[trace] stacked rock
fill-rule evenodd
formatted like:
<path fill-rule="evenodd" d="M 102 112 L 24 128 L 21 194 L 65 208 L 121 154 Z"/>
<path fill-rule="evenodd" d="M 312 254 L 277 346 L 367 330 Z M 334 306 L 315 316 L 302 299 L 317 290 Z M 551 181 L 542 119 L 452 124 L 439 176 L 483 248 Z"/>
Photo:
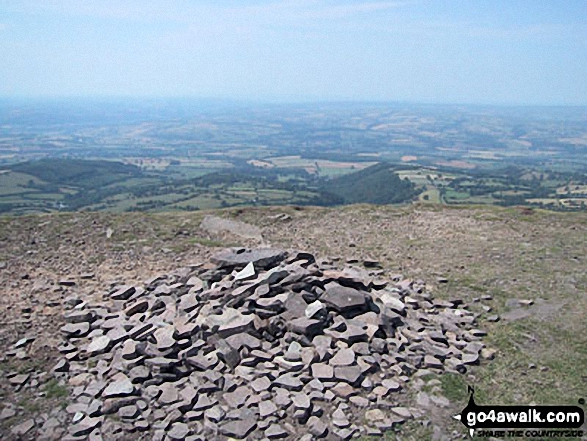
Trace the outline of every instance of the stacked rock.
<path fill-rule="evenodd" d="M 217 254 L 206 264 L 196 265 L 147 281 L 144 286 L 116 285 L 105 295 L 102 304 L 88 304 L 81 299 L 72 301 L 62 331 L 66 340 L 59 348 L 64 355 L 54 370 L 73 386 L 71 411 L 75 412 L 68 439 L 116 439 L 146 436 L 159 440 L 262 439 L 348 439 L 354 436 L 377 435 L 412 417 L 411 409 L 397 405 L 411 376 L 420 370 L 465 372 L 467 365 L 478 363 L 484 332 L 474 328 L 475 317 L 460 300 L 434 300 L 423 284 L 405 280 L 394 282 L 382 279 L 382 271 L 353 266 L 338 270 L 332 262 L 318 262 L 310 253 L 269 249 L 228 249 Z"/>

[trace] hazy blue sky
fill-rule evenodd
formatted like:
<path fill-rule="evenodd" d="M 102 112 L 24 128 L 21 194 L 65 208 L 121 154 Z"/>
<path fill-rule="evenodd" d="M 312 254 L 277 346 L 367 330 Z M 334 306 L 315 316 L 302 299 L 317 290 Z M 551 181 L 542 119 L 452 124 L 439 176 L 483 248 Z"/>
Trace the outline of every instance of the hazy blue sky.
<path fill-rule="evenodd" d="M 403 1 L 249 0 L 236 1 L 210 0 L 0 0 L 0 96 L 184 96 L 271 100 L 379 100 L 400 101 L 531 104 L 587 104 L 587 0 L 407 0 Z"/>

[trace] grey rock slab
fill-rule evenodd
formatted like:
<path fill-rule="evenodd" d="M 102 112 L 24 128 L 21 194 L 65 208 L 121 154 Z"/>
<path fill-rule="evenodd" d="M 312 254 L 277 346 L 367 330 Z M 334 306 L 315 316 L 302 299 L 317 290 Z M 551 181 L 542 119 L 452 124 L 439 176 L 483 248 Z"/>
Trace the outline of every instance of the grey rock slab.
<path fill-rule="evenodd" d="M 195 411 L 203 411 L 212 407 L 216 405 L 219 402 L 214 398 L 212 396 L 212 398 L 207 395 L 201 392 L 198 396 L 197 400 L 193 407 L 194 412 Z"/>
<path fill-rule="evenodd" d="M 273 380 L 273 384 L 286 389 L 294 391 L 299 391 L 303 388 L 304 384 L 299 378 L 292 373 L 286 373 Z"/>
<path fill-rule="evenodd" d="M 234 277 L 235 280 L 247 280 L 255 277 L 256 271 L 255 273 L 255 268 L 253 262 L 249 262 L 244 268 L 237 273 Z"/>
<path fill-rule="evenodd" d="M 381 421 L 385 419 L 386 418 L 386 414 L 380 409 L 371 409 L 366 412 L 365 413 L 365 419 L 366 419 L 368 423 L 372 423 L 376 421 Z"/>
<path fill-rule="evenodd" d="M 478 364 L 479 362 L 479 356 L 478 354 L 470 353 L 466 353 L 462 354 L 462 363 L 464 364 L 471 365 Z"/>
<path fill-rule="evenodd" d="M 153 334 L 156 341 L 157 347 L 159 350 L 164 351 L 173 347 L 176 343 L 174 336 L 175 331 L 175 327 L 172 325 L 168 325 L 157 329 Z"/>
<path fill-rule="evenodd" d="M 89 404 L 86 412 L 88 416 L 93 417 L 101 416 L 102 414 L 102 401 L 95 399 L 94 399 Z"/>
<path fill-rule="evenodd" d="M 291 397 L 288 391 L 284 389 L 279 388 L 275 390 L 275 395 L 273 399 L 274 403 L 280 407 L 284 409 L 290 406 L 292 401 L 291 402 Z"/>
<path fill-rule="evenodd" d="M 243 267 L 252 262 L 255 268 L 263 269 L 267 269 L 281 262 L 286 256 L 286 252 L 279 249 L 267 248 L 253 249 L 235 248 L 222 251 L 216 254 L 210 258 L 210 261 L 220 267 Z"/>
<path fill-rule="evenodd" d="M 357 394 L 357 392 L 354 387 L 348 384 L 343 382 L 338 382 L 333 388 L 332 386 L 331 392 L 335 394 L 337 396 L 344 399 L 348 399 L 349 397 Z"/>
<path fill-rule="evenodd" d="M 238 351 L 245 347 L 252 350 L 260 349 L 262 346 L 261 340 L 247 333 L 239 333 L 225 338 L 229 345 L 230 345 Z"/>
<path fill-rule="evenodd" d="M 232 308 L 225 308 L 220 315 L 209 315 L 204 319 L 204 323 L 214 332 L 218 333 L 219 336 L 225 338 L 235 334 L 245 332 L 253 327 L 254 317 L 253 315 L 244 315 L 239 310 Z"/>
<path fill-rule="evenodd" d="M 180 399 L 179 395 L 179 391 L 176 385 L 172 383 L 165 383 L 160 386 L 161 393 L 158 398 L 159 403 L 163 405 L 169 405 L 179 401 Z"/>
<path fill-rule="evenodd" d="M 356 358 L 355 354 L 353 350 L 349 348 L 345 349 L 340 349 L 329 361 L 330 366 L 349 366 L 355 363 Z"/>
<path fill-rule="evenodd" d="M 311 365 L 311 374 L 315 379 L 322 380 L 332 380 L 334 377 L 334 371 L 333 367 L 327 364 L 323 363 L 315 363 Z"/>
<path fill-rule="evenodd" d="M 308 395 L 304 393 L 296 393 L 298 394 L 293 394 L 292 399 L 292 401 L 294 408 L 299 409 L 306 410 L 310 409 L 311 405 L 311 401 Z"/>
<path fill-rule="evenodd" d="M 126 300 L 128 299 L 135 293 L 136 289 L 134 286 L 124 285 L 125 286 L 120 286 L 115 292 L 110 295 L 110 298 L 114 300 Z"/>
<path fill-rule="evenodd" d="M 332 413 L 331 418 L 332 424 L 340 428 L 346 428 L 350 426 L 350 422 L 348 418 L 342 409 L 339 407 Z"/>
<path fill-rule="evenodd" d="M 196 276 L 191 276 L 186 283 L 186 286 L 190 287 L 190 291 L 194 292 L 201 291 L 204 287 L 204 283 L 200 278 Z"/>
<path fill-rule="evenodd" d="M 355 289 L 342 286 L 334 282 L 332 282 L 328 284 L 327 283 L 325 291 L 320 298 L 320 301 L 337 311 L 343 314 L 355 310 L 361 310 L 366 308 L 367 304 L 367 300 L 366 293 L 359 291 Z"/>
<path fill-rule="evenodd" d="M 303 362 L 299 361 L 290 361 L 281 356 L 278 356 L 273 359 L 273 363 L 274 363 L 280 368 L 285 371 L 290 372 L 295 372 L 303 370 L 305 366 Z"/>
<path fill-rule="evenodd" d="M 419 392 L 417 395 L 416 399 L 416 403 L 419 408 L 426 408 L 430 407 L 430 397 L 427 393 L 423 392 Z"/>
<path fill-rule="evenodd" d="M 289 321 L 286 324 L 287 328 L 293 332 L 311 337 L 320 334 L 323 328 L 323 324 L 320 320 L 312 319 L 305 317 L 299 317 Z"/>
<path fill-rule="evenodd" d="M 493 360 L 495 357 L 497 351 L 493 349 L 485 348 L 483 348 L 480 352 L 480 356 L 485 360 Z"/>
<path fill-rule="evenodd" d="M 121 418 L 126 419 L 133 419 L 137 417 L 139 413 L 139 410 L 137 406 L 133 405 L 127 405 L 129 406 L 125 406 L 121 407 L 118 411 L 118 414 Z"/>
<path fill-rule="evenodd" d="M 146 312 L 149 308 L 149 303 L 146 299 L 142 299 L 137 301 L 126 307 L 124 312 L 127 317 L 133 316 L 133 315 Z"/>
<path fill-rule="evenodd" d="M 286 438 L 289 434 L 289 432 L 283 428 L 278 424 L 273 423 L 264 432 L 266 437 L 271 440 L 276 439 Z"/>
<path fill-rule="evenodd" d="M 4 420 L 9 419 L 15 416 L 16 414 L 16 410 L 12 407 L 4 407 L 0 413 L 0 420 Z"/>
<path fill-rule="evenodd" d="M 60 330 L 65 336 L 70 338 L 75 337 L 82 337 L 88 334 L 90 330 L 90 324 L 86 322 L 80 323 L 70 323 L 65 325 L 60 328 Z"/>
<path fill-rule="evenodd" d="M 179 309 L 184 311 L 189 312 L 193 311 L 200 303 L 196 295 L 192 293 L 189 293 L 182 296 L 181 296 L 179 305 Z"/>
<path fill-rule="evenodd" d="M 216 348 L 216 352 L 220 359 L 227 365 L 232 369 L 239 365 L 241 358 L 239 352 L 233 347 L 225 340 L 221 338 L 216 335 L 212 335 L 208 340 L 208 343 L 212 345 Z"/>
<path fill-rule="evenodd" d="M 323 383 L 320 380 L 316 379 L 312 379 L 307 385 L 310 389 L 315 390 L 321 392 L 323 391 L 325 387 Z"/>
<path fill-rule="evenodd" d="M 131 360 L 136 358 L 140 356 L 140 355 L 137 349 L 137 342 L 133 340 L 129 339 L 124 342 L 124 343 L 120 352 L 122 358 L 126 360 Z"/>
<path fill-rule="evenodd" d="M 104 400 L 102 404 L 101 412 L 105 415 L 115 413 L 121 408 L 128 405 L 136 404 L 138 397 L 128 397 L 116 398 L 112 398 Z"/>
<path fill-rule="evenodd" d="M 91 355 L 95 355 L 103 352 L 108 349 L 112 342 L 109 337 L 104 335 L 104 336 L 95 337 L 86 348 L 86 352 Z"/>
<path fill-rule="evenodd" d="M 69 430 L 70 434 L 75 437 L 79 437 L 89 435 L 93 430 L 101 425 L 103 421 L 103 417 L 96 417 L 94 418 L 86 416 L 79 422 L 70 427 Z"/>
<path fill-rule="evenodd" d="M 111 341 L 112 345 L 114 345 L 128 338 L 128 334 L 126 330 L 121 326 L 117 326 L 117 327 L 110 329 L 106 334 L 106 335 Z"/>
<path fill-rule="evenodd" d="M 430 355 L 425 355 L 424 360 L 424 367 L 427 368 L 441 369 L 444 367 L 443 366 L 442 362 L 438 359 Z"/>
<path fill-rule="evenodd" d="M 321 419 L 316 416 L 311 416 L 307 422 L 308 431 L 313 435 L 318 438 L 322 438 L 326 435 L 328 431 L 328 427 L 326 423 L 324 423 Z"/>
<path fill-rule="evenodd" d="M 412 418 L 412 414 L 408 408 L 404 407 L 392 407 L 391 410 L 392 412 L 401 417 L 405 420 Z"/>
<path fill-rule="evenodd" d="M 171 426 L 167 433 L 167 437 L 172 440 L 183 441 L 187 436 L 190 432 L 190 428 L 187 424 L 180 422 L 174 422 Z"/>
<path fill-rule="evenodd" d="M 335 379 L 339 381 L 343 381 L 347 382 L 351 384 L 355 384 L 360 378 L 362 374 L 362 369 L 358 366 L 338 366 L 334 368 L 334 375 Z"/>
<path fill-rule="evenodd" d="M 31 431 L 35 426 L 35 423 L 33 419 L 29 419 L 11 428 L 11 433 L 16 436 L 20 437 L 25 435 Z"/>
<path fill-rule="evenodd" d="M 256 392 L 258 393 L 263 392 L 269 390 L 271 386 L 271 382 L 268 377 L 264 376 L 256 379 L 250 383 L 251 388 Z"/>
<path fill-rule="evenodd" d="M 215 423 L 217 423 L 221 422 L 224 418 L 226 414 L 226 413 L 222 408 L 221 406 L 215 406 L 208 409 L 204 412 L 204 416 L 209 420 Z"/>
<path fill-rule="evenodd" d="M 236 388 L 233 392 L 223 394 L 222 396 L 225 402 L 231 407 L 236 408 L 243 406 L 247 400 L 251 395 L 251 391 L 249 387 L 245 386 L 241 386 Z"/>
<path fill-rule="evenodd" d="M 76 310 L 65 314 L 64 318 L 67 323 L 74 323 L 93 322 L 95 319 L 95 312 L 91 310 Z"/>
<path fill-rule="evenodd" d="M 102 394 L 102 398 L 107 398 L 122 397 L 131 395 L 135 392 L 135 388 L 131 381 L 125 374 L 119 373 L 114 377 L 112 382 L 108 384 L 108 385 Z"/>
<path fill-rule="evenodd" d="M 264 419 L 265 418 L 274 414 L 277 412 L 278 408 L 274 402 L 269 400 L 265 400 L 267 401 L 262 401 L 258 403 L 259 413 L 260 418 Z"/>
<path fill-rule="evenodd" d="M 316 300 L 308 305 L 305 310 L 305 315 L 308 319 L 313 317 L 320 312 L 324 311 L 326 309 L 324 303 L 323 303 L 318 300 Z"/>
<path fill-rule="evenodd" d="M 156 357 L 152 358 L 146 358 L 144 362 L 146 366 L 154 367 L 168 369 L 173 367 L 181 363 L 180 360 L 170 358 L 162 357 Z"/>
<path fill-rule="evenodd" d="M 307 307 L 307 304 L 301 294 L 294 292 L 290 293 L 285 303 L 285 311 L 281 315 L 282 318 L 287 321 L 302 317 L 305 317 L 305 311 Z"/>
<path fill-rule="evenodd" d="M 202 355 L 199 355 L 188 357 L 185 360 L 187 364 L 198 369 L 202 371 L 207 371 L 214 368 L 218 364 L 219 360 L 215 353 L 213 353 L 206 356 Z"/>
<path fill-rule="evenodd" d="M 378 294 L 377 299 L 385 306 L 389 308 L 393 311 L 403 316 L 406 312 L 406 307 L 405 303 L 400 300 L 399 294 L 391 290 L 389 291 L 385 290 Z"/>
<path fill-rule="evenodd" d="M 382 380 L 381 385 L 389 390 L 389 391 L 396 392 L 402 389 L 402 386 L 396 381 L 392 379 L 386 379 Z"/>
<path fill-rule="evenodd" d="M 430 395 L 430 400 L 435 404 L 440 407 L 449 407 L 450 405 L 450 401 L 445 397 L 444 396 Z"/>
<path fill-rule="evenodd" d="M 9 378 L 9 383 L 14 386 L 17 387 L 21 387 L 29 380 L 30 376 L 30 374 L 19 374 L 13 376 Z"/>
<path fill-rule="evenodd" d="M 349 398 L 349 402 L 357 407 L 361 408 L 365 408 L 370 407 L 371 403 L 367 398 L 360 396 L 353 396 Z"/>
<path fill-rule="evenodd" d="M 226 436 L 233 437 L 237 439 L 243 439 L 249 435 L 255 428 L 257 424 L 256 419 L 248 419 L 231 421 L 219 427 L 220 433 Z"/>

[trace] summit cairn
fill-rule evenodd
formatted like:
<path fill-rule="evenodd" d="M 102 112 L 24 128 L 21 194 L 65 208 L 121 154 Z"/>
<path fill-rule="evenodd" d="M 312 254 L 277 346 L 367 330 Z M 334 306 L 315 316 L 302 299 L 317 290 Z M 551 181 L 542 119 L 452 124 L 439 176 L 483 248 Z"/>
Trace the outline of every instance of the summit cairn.
<path fill-rule="evenodd" d="M 142 286 L 124 285 L 110 286 L 100 304 L 76 303 L 66 314 L 67 323 L 62 329 L 65 350 L 54 375 L 76 385 L 71 395 L 77 413 L 68 431 L 73 440 L 101 436 L 103 440 L 148 436 L 155 440 L 266 439 L 315 439 L 349 439 L 355 436 L 379 434 L 419 414 L 414 409 L 398 406 L 412 377 L 420 371 L 465 373 L 468 364 L 479 363 L 483 333 L 476 329 L 475 315 L 460 301 L 435 301 L 422 283 L 386 281 L 380 268 L 337 267 L 330 261 L 318 261 L 310 253 L 266 248 L 253 250 L 238 248 L 221 251 L 204 264 L 194 265 L 148 281 Z"/>

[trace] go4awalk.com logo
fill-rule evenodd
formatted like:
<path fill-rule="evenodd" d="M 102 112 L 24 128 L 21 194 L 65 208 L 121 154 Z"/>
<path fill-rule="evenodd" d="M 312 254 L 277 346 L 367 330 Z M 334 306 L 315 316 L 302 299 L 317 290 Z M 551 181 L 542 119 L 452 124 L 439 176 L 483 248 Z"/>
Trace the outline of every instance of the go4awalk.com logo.
<path fill-rule="evenodd" d="M 481 406 L 476 404 L 474 400 L 474 390 L 469 386 L 469 402 L 463 411 L 454 417 L 467 427 L 471 436 L 504 437 L 508 436 L 529 438 L 534 437 L 549 437 L 553 438 L 576 437 L 584 437 L 584 431 L 580 429 L 585 421 L 584 410 L 578 406 L 505 406 L 489 405 Z"/>

